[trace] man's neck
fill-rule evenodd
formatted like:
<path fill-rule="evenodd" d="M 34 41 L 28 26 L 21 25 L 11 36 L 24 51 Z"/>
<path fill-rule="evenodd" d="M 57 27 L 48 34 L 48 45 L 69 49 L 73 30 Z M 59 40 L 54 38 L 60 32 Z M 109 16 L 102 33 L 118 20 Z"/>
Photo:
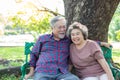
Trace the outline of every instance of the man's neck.
<path fill-rule="evenodd" d="M 60 41 L 60 38 L 54 37 L 54 38 L 56 41 Z"/>

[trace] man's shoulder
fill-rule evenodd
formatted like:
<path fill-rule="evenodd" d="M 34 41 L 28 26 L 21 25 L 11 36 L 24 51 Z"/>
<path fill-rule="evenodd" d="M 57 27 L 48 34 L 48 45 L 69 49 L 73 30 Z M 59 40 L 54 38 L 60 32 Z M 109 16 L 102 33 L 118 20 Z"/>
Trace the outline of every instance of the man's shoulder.
<path fill-rule="evenodd" d="M 52 35 L 50 34 L 43 34 L 38 36 L 42 38 L 43 37 L 50 37 Z"/>
<path fill-rule="evenodd" d="M 52 35 L 50 34 L 42 34 L 44 35 L 40 35 L 39 38 L 40 41 L 44 41 L 49 40 Z"/>

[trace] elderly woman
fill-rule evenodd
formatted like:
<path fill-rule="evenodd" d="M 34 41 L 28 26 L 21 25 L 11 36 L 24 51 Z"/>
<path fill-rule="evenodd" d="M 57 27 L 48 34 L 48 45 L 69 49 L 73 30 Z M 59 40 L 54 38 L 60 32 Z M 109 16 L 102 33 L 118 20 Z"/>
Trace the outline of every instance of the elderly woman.
<path fill-rule="evenodd" d="M 75 69 L 76 74 L 80 79 L 85 80 L 114 80 L 112 73 L 106 61 L 98 44 L 94 41 L 87 39 L 88 37 L 88 30 L 86 26 L 81 24 L 82 23 L 74 22 L 68 29 L 68 35 L 72 41 L 73 42 L 70 46 L 70 57 L 72 65 L 76 68 Z"/>

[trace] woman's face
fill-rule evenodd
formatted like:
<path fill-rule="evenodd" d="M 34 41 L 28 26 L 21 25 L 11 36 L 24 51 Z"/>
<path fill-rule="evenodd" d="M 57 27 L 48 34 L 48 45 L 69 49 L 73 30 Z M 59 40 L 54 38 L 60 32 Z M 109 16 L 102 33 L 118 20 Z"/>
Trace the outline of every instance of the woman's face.
<path fill-rule="evenodd" d="M 73 29 L 71 32 L 71 39 L 74 44 L 79 45 L 84 41 L 84 38 L 82 32 L 78 29 Z"/>

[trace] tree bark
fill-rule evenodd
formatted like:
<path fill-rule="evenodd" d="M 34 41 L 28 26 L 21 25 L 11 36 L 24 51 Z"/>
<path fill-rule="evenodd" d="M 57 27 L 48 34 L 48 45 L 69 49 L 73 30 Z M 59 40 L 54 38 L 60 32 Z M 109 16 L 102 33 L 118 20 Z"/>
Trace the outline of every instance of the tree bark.
<path fill-rule="evenodd" d="M 118 5 L 120 0 L 64 0 L 65 12 L 65 16 L 68 21 L 68 25 L 69 25 L 73 22 L 76 21 L 80 22 L 88 27 L 89 31 L 89 39 L 95 40 L 106 41 L 107 43 L 108 39 L 108 34 L 109 24 L 116 9 Z"/>

